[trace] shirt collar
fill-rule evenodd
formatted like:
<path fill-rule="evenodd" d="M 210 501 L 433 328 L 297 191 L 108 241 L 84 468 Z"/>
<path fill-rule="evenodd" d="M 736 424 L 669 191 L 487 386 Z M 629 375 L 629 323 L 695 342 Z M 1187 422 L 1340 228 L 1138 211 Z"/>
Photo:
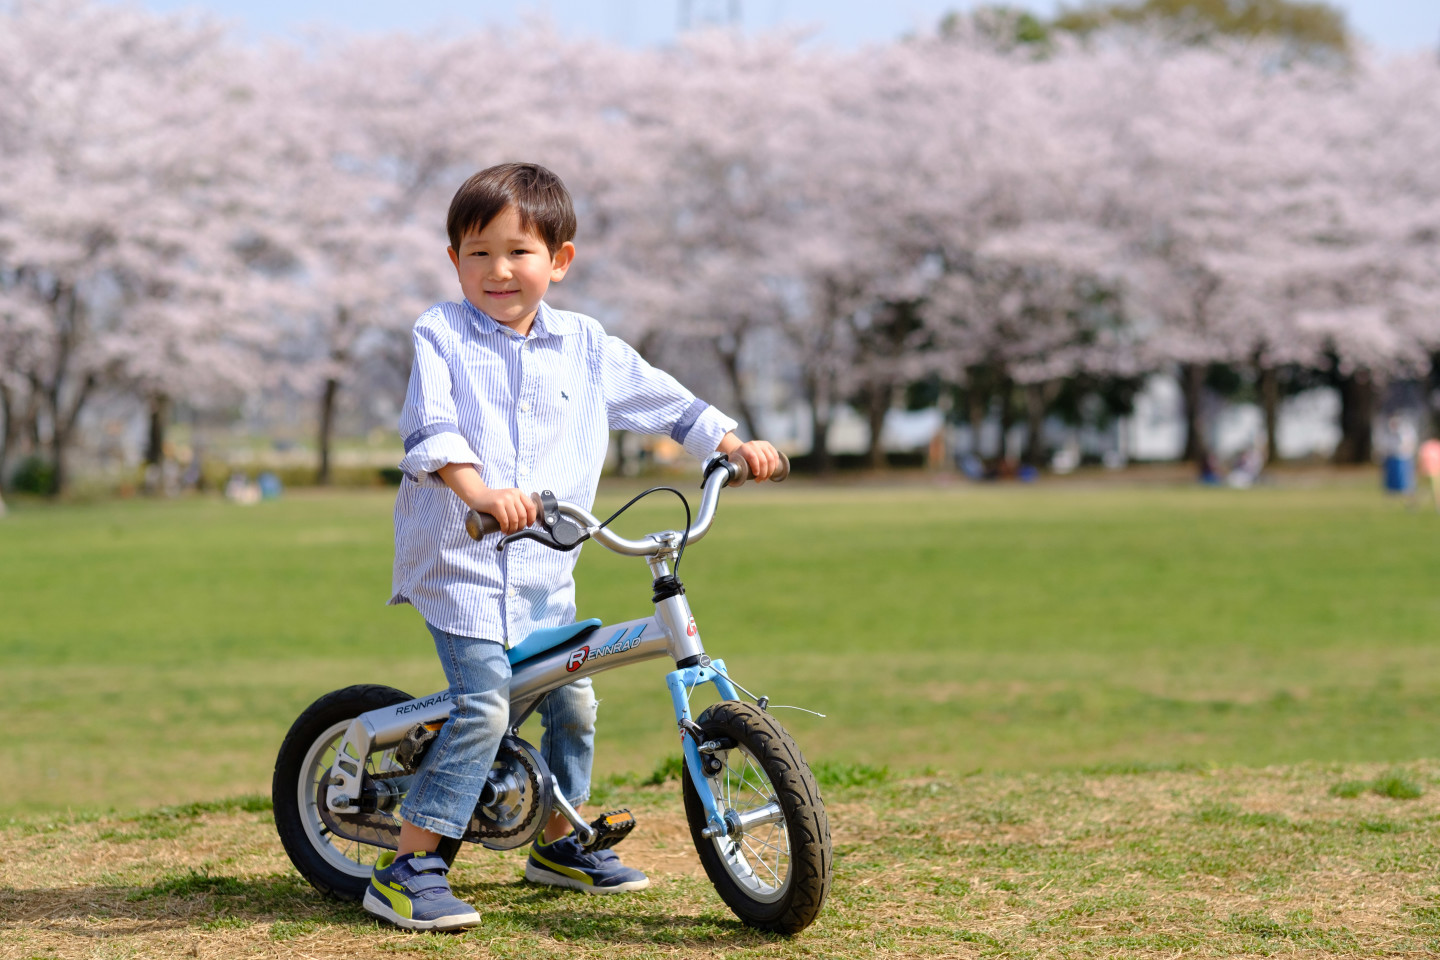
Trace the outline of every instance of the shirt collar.
<path fill-rule="evenodd" d="M 539 306 L 529 337 L 542 338 L 550 336 L 561 336 L 577 333 L 578 325 L 572 316 L 553 310 L 543 300 Z M 513 336 L 513 332 L 473 305 L 466 299 L 462 299 L 462 304 L 482 331 L 501 333 L 506 336 Z"/>

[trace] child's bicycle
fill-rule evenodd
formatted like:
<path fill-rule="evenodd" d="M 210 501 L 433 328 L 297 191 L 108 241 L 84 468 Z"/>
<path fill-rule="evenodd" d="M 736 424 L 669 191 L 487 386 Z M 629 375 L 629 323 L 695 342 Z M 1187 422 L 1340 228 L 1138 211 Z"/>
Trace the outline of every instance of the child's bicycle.
<path fill-rule="evenodd" d="M 498 549 L 518 539 L 532 539 L 558 550 L 571 550 L 588 538 L 619 554 L 646 558 L 652 577 L 654 616 L 606 626 L 594 619 L 536 631 L 508 652 L 512 665 L 510 725 L 463 840 L 504 851 L 530 844 L 557 807 L 589 850 L 611 847 L 635 827 L 629 811 L 615 811 L 586 824 L 564 797 L 537 751 L 516 733 L 546 694 L 582 677 L 660 657 L 673 658 L 677 668 L 666 676 L 684 750 L 683 803 L 700 860 L 720 896 L 739 918 L 753 927 L 789 934 L 800 932 L 816 919 L 831 883 L 831 845 L 827 815 L 814 778 L 798 747 L 769 713 L 765 696 L 746 704 L 722 661 L 707 657 L 681 583 L 674 573 L 685 548 L 710 530 L 722 488 L 751 478 L 746 463 L 717 456 L 706 463 L 699 514 L 685 531 L 663 531 L 639 540 L 624 539 L 606 526 L 640 497 L 603 523 L 581 507 L 536 494 L 541 519 L 535 526 L 501 539 Z M 301 874 L 321 892 L 348 901 L 362 898 L 380 852 L 397 847 L 399 803 L 427 747 L 450 712 L 448 691 L 417 699 L 388 686 L 356 685 L 322 696 L 295 720 L 278 754 L 272 786 L 276 826 L 287 853 Z M 689 702 L 697 686 L 711 682 L 722 699 L 692 718 Z M 492 517 L 470 513 L 466 528 L 476 540 L 499 529 Z M 462 840 L 445 839 L 436 853 L 453 863 Z M 790 468 L 786 460 L 772 480 L 782 480 Z"/>

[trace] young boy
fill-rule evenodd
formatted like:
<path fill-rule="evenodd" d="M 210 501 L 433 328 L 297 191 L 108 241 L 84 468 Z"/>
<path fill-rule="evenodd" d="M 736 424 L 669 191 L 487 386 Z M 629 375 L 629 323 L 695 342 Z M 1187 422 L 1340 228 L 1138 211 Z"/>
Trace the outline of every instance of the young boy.
<path fill-rule="evenodd" d="M 502 552 L 470 541 L 462 526 L 468 507 L 495 517 L 507 535 L 537 520 L 529 491 L 551 489 L 559 499 L 591 506 L 612 428 L 669 435 L 697 457 L 739 450 L 759 481 L 768 478 L 780 462 L 772 445 L 758 440 L 742 444 L 732 431 L 736 423 L 656 369 L 586 316 L 554 310 L 542 301 L 549 285 L 563 279 L 575 256 L 575 217 L 569 195 L 556 175 L 535 164 L 504 164 L 477 173 L 455 193 L 448 215 L 449 253 L 465 299 L 432 307 L 414 325 L 415 356 L 400 425 L 406 453 L 400 465 L 405 474 L 395 508 L 396 552 L 391 603 L 415 605 L 432 633 L 449 685 L 453 711 L 428 750 L 400 809 L 402 827 L 397 856 L 382 855 L 363 903 L 366 910 L 408 929 L 448 930 L 476 925 L 480 915 L 450 892 L 443 858 L 431 855 L 443 837 L 462 837 L 509 720 L 507 648 L 539 628 L 574 622 L 574 552 L 557 552 L 524 540 Z M 542 755 L 567 799 L 578 808 L 589 796 L 596 701 L 588 678 L 549 694 L 542 704 Z M 623 865 L 613 851 L 586 853 L 557 813 L 533 846 L 525 867 L 527 880 L 600 894 L 642 889 L 650 883 L 643 873 Z"/>

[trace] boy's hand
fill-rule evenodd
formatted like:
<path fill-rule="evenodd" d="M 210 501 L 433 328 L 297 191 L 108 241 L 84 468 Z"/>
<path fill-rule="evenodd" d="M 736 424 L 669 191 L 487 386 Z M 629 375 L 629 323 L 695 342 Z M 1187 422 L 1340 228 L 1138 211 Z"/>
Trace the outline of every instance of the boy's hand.
<path fill-rule="evenodd" d="M 534 523 L 538 515 L 538 508 L 528 494 L 516 488 L 492 489 L 487 486 L 473 464 L 452 463 L 441 467 L 438 473 L 447 486 L 465 503 L 477 512 L 492 515 L 500 525 L 503 534 L 508 535 L 517 532 Z"/>
<path fill-rule="evenodd" d="M 738 453 L 748 465 L 756 482 L 766 481 L 780 467 L 780 455 L 774 446 L 767 441 L 755 440 L 741 443 L 734 433 L 727 433 L 718 447 L 718 452 L 728 455 Z"/>
<path fill-rule="evenodd" d="M 517 532 L 533 524 L 537 520 L 538 510 L 535 503 L 527 493 L 517 488 L 511 488 L 495 490 L 488 487 L 469 504 L 478 512 L 490 514 L 499 522 L 502 534 L 507 535 Z"/>

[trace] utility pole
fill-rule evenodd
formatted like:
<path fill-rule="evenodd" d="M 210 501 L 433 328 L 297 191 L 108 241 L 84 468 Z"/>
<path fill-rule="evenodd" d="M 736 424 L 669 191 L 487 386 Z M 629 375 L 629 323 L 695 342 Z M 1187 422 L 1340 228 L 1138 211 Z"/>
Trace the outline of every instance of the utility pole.
<path fill-rule="evenodd" d="M 739 26 L 742 22 L 741 0 L 679 0 L 679 29 L 683 31 L 706 26 Z"/>

